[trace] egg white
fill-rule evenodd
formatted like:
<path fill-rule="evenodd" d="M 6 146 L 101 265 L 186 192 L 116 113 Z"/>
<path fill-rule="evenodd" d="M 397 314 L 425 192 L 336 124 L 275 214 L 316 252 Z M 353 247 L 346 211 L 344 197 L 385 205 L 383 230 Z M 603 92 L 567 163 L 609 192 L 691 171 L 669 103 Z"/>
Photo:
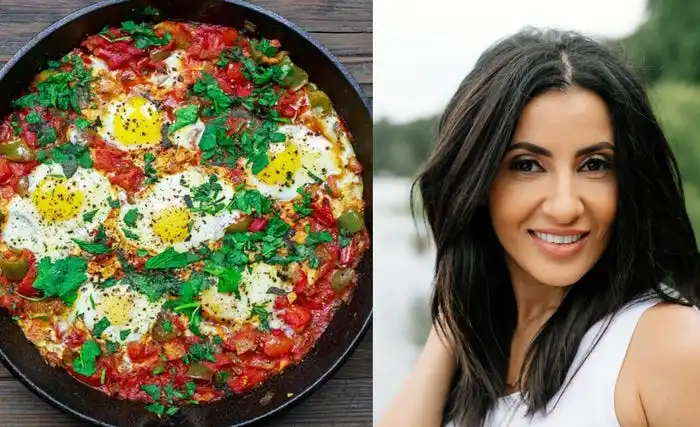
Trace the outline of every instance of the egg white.
<path fill-rule="evenodd" d="M 66 185 L 83 194 L 83 200 L 76 216 L 63 221 L 51 222 L 43 218 L 33 203 L 32 196 L 41 182 L 49 175 L 63 176 L 62 167 L 57 164 L 43 164 L 36 167 L 29 177 L 28 197 L 24 198 L 16 194 L 8 203 L 8 221 L 3 231 L 2 239 L 8 246 L 19 249 L 23 248 L 32 251 L 38 259 L 45 257 L 56 259 L 68 256 L 78 248 L 72 239 L 88 240 L 90 235 L 107 217 L 110 211 L 109 198 L 117 196 L 107 178 L 94 170 L 78 168 L 74 175 L 66 181 Z M 98 210 L 90 222 L 85 221 L 82 215 L 95 209 Z"/>
<path fill-rule="evenodd" d="M 247 182 L 263 194 L 281 201 L 289 201 L 298 196 L 297 189 L 315 181 L 309 172 L 324 181 L 328 176 L 340 173 L 339 159 L 333 147 L 333 143 L 324 136 L 316 133 L 307 127 L 300 125 L 282 125 L 278 131 L 286 135 L 286 141 L 277 143 L 271 143 L 268 155 L 271 159 L 276 155 L 282 152 L 292 143 L 299 151 L 299 168 L 291 172 L 293 177 L 283 184 L 269 184 L 262 181 L 259 176 L 254 175 L 248 168 L 247 173 Z"/>
<path fill-rule="evenodd" d="M 293 291 L 293 285 L 289 281 L 285 281 L 278 277 L 280 266 L 261 263 L 254 263 L 244 269 L 239 287 L 240 299 L 232 293 L 223 293 L 218 291 L 218 283 L 202 292 L 201 297 L 201 307 L 206 314 L 215 319 L 237 323 L 243 322 L 250 318 L 253 305 L 262 304 L 269 313 L 273 312 L 273 303 L 277 295 L 267 292 L 272 286 L 288 292 Z"/>
<path fill-rule="evenodd" d="M 182 61 L 185 55 L 184 51 L 178 50 L 171 53 L 163 62 L 165 66 L 165 73 L 160 72 L 156 72 L 151 75 L 148 82 L 161 89 L 171 89 L 182 84 L 180 74 L 183 68 Z"/>
<path fill-rule="evenodd" d="M 175 131 L 170 137 L 171 140 L 175 145 L 183 147 L 193 151 L 197 150 L 206 126 L 199 118 L 195 123 L 183 127 Z"/>
<path fill-rule="evenodd" d="M 110 324 L 99 337 L 105 339 L 123 344 L 128 342 L 141 340 L 152 328 L 165 300 L 162 298 L 154 302 L 149 302 L 145 296 L 131 289 L 121 281 L 108 288 L 100 288 L 92 282 L 88 282 L 79 289 L 77 298 L 65 320 L 69 324 L 73 323 L 80 314 L 87 329 L 92 332 L 99 321 L 104 317 L 110 320 Z M 131 330 L 122 340 L 121 331 Z"/>
<path fill-rule="evenodd" d="M 243 214 L 237 210 L 229 211 L 225 209 L 213 215 L 201 212 L 193 212 L 188 208 L 185 199 L 186 195 L 193 199 L 194 189 L 208 182 L 210 175 L 199 169 L 193 168 L 180 173 L 164 177 L 132 204 L 124 204 L 119 215 L 120 227 L 127 229 L 139 236 L 138 241 L 132 241 L 142 248 L 160 252 L 172 246 L 176 251 L 183 252 L 209 241 L 216 241 L 223 238 L 226 227 L 236 221 Z M 174 208 L 187 209 L 190 213 L 192 224 L 189 236 L 185 241 L 173 243 L 163 241 L 153 231 L 155 220 L 162 211 Z M 218 183 L 223 187 L 218 197 L 223 198 L 222 204 L 230 202 L 234 194 L 234 189 L 225 181 L 219 178 Z M 132 209 L 136 209 L 140 215 L 133 227 L 129 227 L 124 221 L 124 216 Z"/>

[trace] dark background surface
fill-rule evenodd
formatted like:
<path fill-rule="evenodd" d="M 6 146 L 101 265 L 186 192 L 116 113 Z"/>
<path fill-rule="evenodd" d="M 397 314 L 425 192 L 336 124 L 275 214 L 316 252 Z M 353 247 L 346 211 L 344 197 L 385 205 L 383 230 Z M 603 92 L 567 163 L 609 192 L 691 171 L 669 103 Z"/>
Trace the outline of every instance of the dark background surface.
<path fill-rule="evenodd" d="M 324 45 L 338 58 L 360 84 L 365 94 L 372 101 L 372 0 L 300 0 L 292 2 L 287 0 L 257 0 L 250 3 L 264 7 L 283 16 L 299 26 Z M 323 386 L 309 397 L 291 409 L 261 424 L 265 426 L 370 426 L 372 421 L 372 329 L 343 367 Z M 25 42 L 52 23 L 69 13 L 93 2 L 88 0 L 0 0 L 0 67 L 4 64 Z M 0 427 L 55 426 L 82 426 L 81 422 L 46 403 L 31 392 L 14 378 L 4 367 L 0 365 Z"/>

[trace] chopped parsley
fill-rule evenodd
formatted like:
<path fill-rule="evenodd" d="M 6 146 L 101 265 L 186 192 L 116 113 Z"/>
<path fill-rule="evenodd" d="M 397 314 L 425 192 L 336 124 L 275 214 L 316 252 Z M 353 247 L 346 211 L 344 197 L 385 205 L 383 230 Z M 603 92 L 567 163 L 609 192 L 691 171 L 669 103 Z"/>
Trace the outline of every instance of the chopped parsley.
<path fill-rule="evenodd" d="M 100 356 L 101 352 L 100 348 L 96 341 L 92 340 L 89 340 L 84 342 L 80 350 L 79 356 L 73 360 L 73 368 L 75 372 L 86 377 L 90 377 L 95 374 L 96 370 L 96 364 L 95 366 L 96 359 Z"/>
<path fill-rule="evenodd" d="M 25 120 L 30 124 L 36 124 L 41 122 L 42 118 L 41 119 L 41 115 L 37 110 L 33 110 L 28 114 L 26 115 Z"/>
<path fill-rule="evenodd" d="M 89 127 L 90 126 L 90 122 L 86 119 L 81 117 L 77 119 L 76 118 L 75 124 L 78 128 L 83 129 L 85 129 Z"/>
<path fill-rule="evenodd" d="M 259 328 L 262 330 L 269 330 L 269 312 L 264 304 L 254 304 L 251 310 L 251 315 L 258 316 L 259 322 Z"/>
<path fill-rule="evenodd" d="M 142 215 L 139 213 L 137 208 L 132 208 L 124 215 L 123 220 L 126 225 L 130 227 L 134 227 L 136 224 L 136 222 Z"/>
<path fill-rule="evenodd" d="M 271 211 L 272 201 L 257 190 L 248 189 L 244 189 L 236 192 L 228 207 L 229 211 L 234 209 L 242 211 L 249 215 L 255 212 L 259 215 L 263 215 Z"/>
<path fill-rule="evenodd" d="M 93 335 L 97 337 L 101 336 L 104 331 L 111 325 L 111 323 L 107 317 L 102 317 L 95 325 L 93 329 Z"/>
<path fill-rule="evenodd" d="M 203 274 L 194 272 L 186 282 L 181 282 L 179 290 L 179 298 L 170 300 L 164 304 L 164 308 L 171 309 L 177 313 L 183 313 L 188 316 L 190 322 L 189 329 L 198 336 L 202 336 L 199 326 L 201 319 L 200 307 L 201 303 L 195 299 L 200 292 L 208 288 L 209 284 L 205 279 Z"/>
<path fill-rule="evenodd" d="M 224 266 L 207 260 L 204 265 L 204 271 L 219 278 L 218 287 L 218 291 L 224 293 L 233 293 L 238 298 L 240 298 L 240 294 L 239 285 L 243 274 L 235 266 Z"/>
<path fill-rule="evenodd" d="M 33 285 L 34 288 L 43 292 L 46 297 L 58 297 L 68 306 L 72 306 L 77 296 L 77 291 L 80 287 L 87 279 L 86 271 L 87 267 L 86 263 L 82 258 L 72 256 L 65 258 L 56 260 L 54 264 L 49 257 L 42 258 L 37 266 L 37 277 Z"/>
<path fill-rule="evenodd" d="M 36 105 L 40 105 L 44 107 L 52 107 L 64 110 L 71 110 L 80 113 L 80 102 L 89 98 L 90 94 L 90 83 L 92 80 L 92 74 L 85 66 L 81 58 L 74 55 L 64 59 L 65 63 L 70 62 L 71 66 L 69 71 L 58 71 L 51 75 L 45 80 L 36 85 L 37 91 L 26 95 L 14 101 L 14 106 L 22 108 L 32 107 Z"/>
<path fill-rule="evenodd" d="M 72 241 L 78 245 L 81 249 L 90 254 L 95 255 L 99 255 L 108 253 L 112 250 L 103 243 L 89 242 L 84 241 L 73 238 Z"/>
<path fill-rule="evenodd" d="M 108 202 L 111 208 L 119 208 L 121 205 L 119 199 L 114 199 L 110 198 L 109 197 Z"/>
<path fill-rule="evenodd" d="M 268 151 L 270 143 L 283 142 L 287 139 L 283 133 L 278 132 L 278 127 L 276 123 L 272 121 L 263 121 L 261 125 L 253 128 L 248 128 L 239 134 L 239 144 L 245 155 L 251 168 L 251 173 L 256 174 L 260 172 L 269 164 Z"/>
<path fill-rule="evenodd" d="M 99 209 L 97 209 L 84 213 L 82 217 L 85 222 L 92 222 Z"/>
<path fill-rule="evenodd" d="M 301 217 L 305 217 L 310 215 L 313 211 L 311 204 L 311 192 L 306 191 L 301 187 L 296 191 L 302 195 L 301 199 L 298 203 L 294 203 L 293 206 L 296 213 Z"/>
<path fill-rule="evenodd" d="M 188 354 L 191 360 L 196 362 L 208 360 L 208 361 L 215 362 L 216 360 L 214 357 L 214 348 L 208 343 L 196 343 L 191 345 L 189 349 Z"/>
<path fill-rule="evenodd" d="M 152 46 L 164 46 L 170 43 L 172 37 L 170 33 L 167 33 L 161 37 L 157 36 L 154 31 L 145 24 L 137 24 L 132 21 L 124 21 L 121 26 L 122 30 L 132 35 L 134 39 L 134 44 L 137 49 L 145 49 Z"/>
<path fill-rule="evenodd" d="M 338 240 L 339 244 L 341 247 L 345 247 L 349 245 L 351 243 L 352 239 L 348 237 L 341 234 L 341 235 L 338 236 Z"/>
<path fill-rule="evenodd" d="M 162 404 L 158 403 L 155 403 L 145 406 L 145 409 L 149 411 L 158 415 L 163 415 L 165 412 L 165 406 Z"/>
<path fill-rule="evenodd" d="M 142 390 L 147 394 L 156 402 L 160 400 L 161 391 L 159 386 L 155 384 L 146 384 L 142 386 L 141 387 L 141 391 Z"/>
<path fill-rule="evenodd" d="M 218 115 L 225 111 L 233 105 L 233 98 L 224 92 L 220 87 L 217 80 L 212 75 L 205 71 L 203 71 L 200 79 L 196 81 L 192 87 L 192 91 L 195 95 L 203 97 L 209 101 L 210 105 L 203 110 L 203 114 L 207 116 Z"/>
<path fill-rule="evenodd" d="M 169 248 L 157 255 L 151 258 L 145 263 L 145 269 L 148 270 L 182 268 L 192 263 L 199 261 L 200 259 L 198 255 L 188 252 L 178 252 L 172 247 Z"/>
<path fill-rule="evenodd" d="M 193 124 L 197 121 L 198 115 L 198 106 L 193 104 L 186 107 L 181 108 L 175 111 L 175 115 L 176 119 L 174 123 L 169 128 L 167 132 L 171 134 L 180 129 L 186 126 Z"/>
<path fill-rule="evenodd" d="M 132 240 L 139 240 L 139 236 L 135 233 L 125 228 L 123 228 L 121 229 L 125 237 Z"/>
<path fill-rule="evenodd" d="M 225 208 L 224 197 L 219 195 L 224 188 L 218 183 L 218 179 L 216 175 L 211 175 L 207 182 L 193 189 L 190 211 L 195 212 L 202 212 L 213 215 L 217 213 Z"/>
<path fill-rule="evenodd" d="M 77 170 L 78 166 L 85 168 L 92 168 L 93 162 L 88 148 L 83 146 L 67 143 L 53 148 L 48 156 L 44 150 L 40 152 L 39 160 L 43 163 L 56 163 L 61 165 L 66 178 L 70 178 Z M 55 141 L 55 130 L 50 127 L 54 134 Z"/>
<path fill-rule="evenodd" d="M 157 181 L 157 172 L 153 164 L 155 161 L 155 154 L 149 152 L 144 155 L 144 171 L 146 175 L 145 184 L 149 184 L 153 183 Z"/>
<path fill-rule="evenodd" d="M 116 353 L 119 349 L 119 343 L 112 341 L 108 340 L 106 343 L 107 354 L 109 354 Z"/>

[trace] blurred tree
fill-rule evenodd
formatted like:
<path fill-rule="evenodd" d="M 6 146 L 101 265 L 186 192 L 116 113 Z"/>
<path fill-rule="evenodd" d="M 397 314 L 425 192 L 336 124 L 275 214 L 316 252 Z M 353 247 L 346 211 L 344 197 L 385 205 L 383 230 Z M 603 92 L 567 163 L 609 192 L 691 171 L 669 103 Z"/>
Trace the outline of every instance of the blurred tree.
<path fill-rule="evenodd" d="M 700 83 L 700 31 L 698 31 L 698 22 L 700 22 L 700 2 L 689 0 L 647 0 L 647 20 L 630 36 L 622 40 L 629 58 L 639 69 L 648 83 L 652 83 L 662 80 L 679 80 Z"/>
<path fill-rule="evenodd" d="M 434 138 L 436 134 L 437 116 L 401 124 L 394 124 L 384 119 L 374 124 L 374 149 L 373 153 L 375 169 L 379 173 L 403 176 L 415 176 L 421 164 L 426 160 L 433 145 Z"/>

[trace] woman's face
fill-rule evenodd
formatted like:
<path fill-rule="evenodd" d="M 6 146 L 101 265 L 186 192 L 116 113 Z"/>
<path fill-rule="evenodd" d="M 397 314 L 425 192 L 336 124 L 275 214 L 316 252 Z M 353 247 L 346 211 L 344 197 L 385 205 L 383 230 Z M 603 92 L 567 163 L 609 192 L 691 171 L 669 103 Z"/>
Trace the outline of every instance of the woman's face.
<path fill-rule="evenodd" d="M 514 282 L 531 282 L 560 287 L 571 285 L 581 278 L 599 259 L 607 246 L 617 203 L 617 183 L 613 169 L 614 157 L 613 131 L 606 104 L 596 93 L 585 89 L 571 88 L 565 91 L 551 91 L 534 98 L 523 110 L 513 138 L 490 190 L 488 203 L 495 232 L 507 255 L 507 262 Z"/>

